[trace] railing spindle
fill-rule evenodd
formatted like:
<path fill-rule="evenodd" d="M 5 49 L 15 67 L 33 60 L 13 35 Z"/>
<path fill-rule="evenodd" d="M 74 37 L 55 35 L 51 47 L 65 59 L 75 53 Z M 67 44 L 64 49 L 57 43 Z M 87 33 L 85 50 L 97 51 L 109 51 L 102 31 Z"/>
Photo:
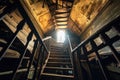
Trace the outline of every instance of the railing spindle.
<path fill-rule="evenodd" d="M 45 51 L 44 52 L 45 48 L 43 47 L 41 56 L 40 63 L 40 67 L 38 71 L 38 74 L 37 79 L 40 80 L 41 76 L 41 72 L 43 64 L 43 62 Z"/>
<path fill-rule="evenodd" d="M 99 65 L 105 79 L 105 80 L 109 80 L 106 72 L 104 69 L 103 63 L 101 58 L 98 52 L 97 46 L 95 42 L 93 40 L 91 41 L 90 42 L 92 47 L 95 52 L 96 56 L 98 60 Z"/>
<path fill-rule="evenodd" d="M 35 65 L 35 69 L 34 74 L 32 80 L 35 80 L 36 78 L 37 73 L 39 64 L 40 62 L 40 58 L 42 53 L 43 43 L 42 45 L 41 43 L 40 48 L 37 59 L 37 63 Z"/>
<path fill-rule="evenodd" d="M 27 48 L 31 39 L 32 39 L 33 33 L 31 31 L 29 35 L 27 38 L 27 42 L 23 51 L 23 54 L 21 54 L 19 60 L 20 60 L 17 66 L 13 71 L 12 78 L 12 80 L 14 80 L 18 69 L 19 69 L 25 55 L 27 50 Z"/>
<path fill-rule="evenodd" d="M 92 71 L 89 61 L 89 60 L 87 56 L 87 50 L 84 44 L 82 47 L 83 51 L 83 55 L 85 55 L 86 63 L 87 61 L 88 69 L 89 79 L 92 80 L 93 80 L 92 74 L 93 76 Z"/>
<path fill-rule="evenodd" d="M 33 62 L 34 56 L 35 58 L 35 52 L 36 54 L 35 50 L 36 52 L 38 45 L 38 40 L 35 40 L 35 41 L 32 53 L 30 57 L 30 61 L 27 69 L 26 76 L 26 80 L 28 77 L 28 75 L 30 71 L 31 66 Z"/>
<path fill-rule="evenodd" d="M 104 43 L 108 45 L 111 50 L 114 57 L 120 66 L 120 61 L 119 54 L 112 45 L 112 42 L 108 36 L 104 33 L 103 34 L 102 32 L 101 37 Z"/>

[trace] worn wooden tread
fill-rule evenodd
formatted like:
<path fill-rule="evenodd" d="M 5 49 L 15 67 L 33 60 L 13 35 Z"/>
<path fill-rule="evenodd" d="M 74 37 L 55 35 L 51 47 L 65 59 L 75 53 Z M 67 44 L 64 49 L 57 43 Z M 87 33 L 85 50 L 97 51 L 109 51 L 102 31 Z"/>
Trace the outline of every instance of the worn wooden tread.
<path fill-rule="evenodd" d="M 72 75 L 65 75 L 55 74 L 47 73 L 43 73 L 40 75 L 49 76 L 53 76 L 57 77 L 70 78 L 74 78 L 74 76 Z"/>
<path fill-rule="evenodd" d="M 71 62 L 47 62 L 50 64 L 71 64 Z"/>
<path fill-rule="evenodd" d="M 59 57 L 64 56 L 62 57 L 67 56 L 71 56 L 68 54 L 63 54 L 59 53 L 61 54 L 50 54 L 50 58 L 52 55 L 52 57 L 57 56 L 55 57 L 61 56 Z"/>
<path fill-rule="evenodd" d="M 53 58 L 50 57 L 49 59 L 61 60 L 70 60 L 70 58 L 55 58 L 51 57 Z"/>
<path fill-rule="evenodd" d="M 60 8 L 62 9 L 55 10 L 55 12 L 59 12 L 68 11 L 72 8 Z"/>
<path fill-rule="evenodd" d="M 59 55 L 70 55 L 68 53 L 60 52 L 51 52 L 50 55 L 52 54 Z"/>
<path fill-rule="evenodd" d="M 62 21 L 56 20 L 56 22 L 67 22 L 69 20 L 64 20 Z"/>
<path fill-rule="evenodd" d="M 23 57 L 23 59 L 28 59 L 29 61 L 30 57 Z"/>
<path fill-rule="evenodd" d="M 69 68 L 57 67 L 47 67 L 46 65 L 45 69 L 52 69 L 63 70 L 73 70 L 73 68 Z"/>
<path fill-rule="evenodd" d="M 70 12 L 68 11 L 63 11 L 61 12 L 55 12 L 55 15 L 60 14 L 65 14 Z"/>
<path fill-rule="evenodd" d="M 64 15 L 66 16 L 59 14 L 61 15 L 56 15 L 57 17 L 61 16 L 59 17 L 65 17 L 63 18 L 57 18 L 55 19 L 59 21 L 60 20 L 64 20 L 62 21 L 67 20 L 69 19 L 66 17 L 68 15 Z M 57 48 L 56 50 L 58 50 Z"/>
<path fill-rule="evenodd" d="M 55 54 L 57 55 L 50 55 L 50 57 L 66 57 L 64 58 L 69 57 L 71 56 L 67 55 L 62 55 L 64 54 L 59 55 Z"/>

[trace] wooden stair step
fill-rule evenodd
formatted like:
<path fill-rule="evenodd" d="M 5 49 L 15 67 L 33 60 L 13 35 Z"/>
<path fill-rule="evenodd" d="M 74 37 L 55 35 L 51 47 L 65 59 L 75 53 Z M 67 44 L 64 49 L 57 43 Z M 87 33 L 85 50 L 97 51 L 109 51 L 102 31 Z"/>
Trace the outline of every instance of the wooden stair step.
<path fill-rule="evenodd" d="M 61 75 L 57 74 L 45 73 L 40 74 L 43 76 L 53 76 L 57 77 L 70 78 L 74 78 L 74 76 L 72 75 Z"/>
<path fill-rule="evenodd" d="M 55 17 L 55 19 L 64 18 L 68 18 L 69 16 L 68 14 L 67 16 L 59 17 Z"/>
<path fill-rule="evenodd" d="M 68 55 L 50 55 L 50 58 L 56 57 L 57 58 L 70 58 L 70 56 Z"/>
<path fill-rule="evenodd" d="M 61 54 L 65 55 L 65 54 L 69 55 L 69 53 L 59 52 L 52 52 L 49 54 Z"/>
<path fill-rule="evenodd" d="M 52 50 L 62 50 L 64 49 L 58 48 L 49 48 Z"/>
<path fill-rule="evenodd" d="M 59 67 L 47 67 L 46 65 L 45 69 L 51 69 L 55 70 L 53 69 L 58 70 L 73 70 L 73 68 L 69 68 Z"/>
<path fill-rule="evenodd" d="M 61 56 L 65 55 L 63 56 L 69 56 L 69 54 L 58 53 L 60 54 L 56 53 L 57 54 L 53 53 L 55 54 L 50 54 L 50 56 L 59 56 L 57 55 Z"/>
<path fill-rule="evenodd" d="M 52 50 L 49 52 L 54 53 L 62 53 L 64 52 L 60 50 L 56 50 L 52 51 Z"/>
<path fill-rule="evenodd" d="M 45 65 L 51 67 L 67 67 L 72 68 L 72 64 L 69 62 L 49 62 Z"/>
<path fill-rule="evenodd" d="M 62 50 L 64 48 L 60 47 L 52 47 L 52 45 L 50 49 L 61 49 Z"/>
<path fill-rule="evenodd" d="M 51 45 L 50 48 L 59 48 L 63 49 L 63 47 L 58 44 L 59 45 Z"/>
<path fill-rule="evenodd" d="M 69 16 L 69 13 L 66 13 L 62 14 L 56 14 L 55 17 L 63 17 Z M 67 18 L 68 18 L 69 17 L 67 17 Z"/>
<path fill-rule="evenodd" d="M 51 59 L 52 58 L 56 57 L 57 58 L 70 58 L 70 56 L 66 54 L 50 54 Z"/>
<path fill-rule="evenodd" d="M 62 8 L 60 9 L 54 11 L 56 12 L 62 12 L 71 10 L 71 8 Z"/>
<path fill-rule="evenodd" d="M 56 20 L 56 22 L 67 22 L 69 20 L 62 20 L 64 21 Z"/>
<path fill-rule="evenodd" d="M 58 22 L 55 24 L 67 24 L 67 22 Z"/>
<path fill-rule="evenodd" d="M 67 24 L 57 24 L 57 26 L 67 26 Z"/>
<path fill-rule="evenodd" d="M 47 62 L 50 64 L 72 64 L 69 62 Z"/>
<path fill-rule="evenodd" d="M 65 9 L 67 8 L 62 9 L 64 8 L 56 10 L 55 9 L 55 13 L 62 12 L 70 12 L 71 9 Z"/>
<path fill-rule="evenodd" d="M 57 18 L 56 21 L 65 21 L 66 20 L 67 22 L 68 18 L 67 17 L 65 18 Z"/>
<path fill-rule="evenodd" d="M 50 56 L 54 56 L 57 55 L 62 56 L 60 55 L 69 56 L 69 54 L 67 53 L 50 53 Z"/>
<path fill-rule="evenodd" d="M 57 74 L 68 75 L 73 75 L 73 69 L 72 68 L 68 68 L 58 67 L 45 67 L 44 72 L 45 73 L 52 73 L 55 74 L 53 73 Z"/>
<path fill-rule="evenodd" d="M 63 50 L 59 51 L 54 50 L 49 52 L 54 53 L 59 53 L 57 54 L 62 53 L 65 52 Z"/>
<path fill-rule="evenodd" d="M 62 14 L 69 13 L 69 11 L 63 11 L 61 12 L 55 12 L 55 16 L 57 14 Z"/>
<path fill-rule="evenodd" d="M 68 17 L 66 16 L 54 16 L 57 17 L 63 17 L 61 18 L 57 18 L 54 20 L 59 21 L 68 21 Z"/>
<path fill-rule="evenodd" d="M 70 58 L 59 58 L 53 57 L 49 57 L 49 59 L 63 59 L 70 60 Z"/>
<path fill-rule="evenodd" d="M 70 62 L 70 58 L 49 58 L 48 62 Z"/>

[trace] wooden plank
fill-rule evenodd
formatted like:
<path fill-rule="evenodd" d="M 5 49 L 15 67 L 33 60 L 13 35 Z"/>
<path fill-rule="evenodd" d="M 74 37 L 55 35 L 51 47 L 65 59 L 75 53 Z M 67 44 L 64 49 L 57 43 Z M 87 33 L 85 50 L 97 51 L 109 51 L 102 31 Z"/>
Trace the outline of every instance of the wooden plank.
<path fill-rule="evenodd" d="M 53 74 L 47 73 L 43 73 L 40 75 L 49 76 L 53 76 L 57 77 L 70 78 L 74 78 L 74 76 L 70 75 L 65 75 Z"/>
<path fill-rule="evenodd" d="M 46 69 L 50 69 L 61 70 L 73 70 L 73 68 L 69 68 L 57 67 L 45 67 Z"/>

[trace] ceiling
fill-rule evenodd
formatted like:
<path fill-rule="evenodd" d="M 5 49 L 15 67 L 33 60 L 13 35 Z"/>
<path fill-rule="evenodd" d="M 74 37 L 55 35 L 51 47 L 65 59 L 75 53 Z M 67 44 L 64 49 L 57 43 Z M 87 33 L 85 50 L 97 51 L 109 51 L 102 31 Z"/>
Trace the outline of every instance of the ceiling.
<path fill-rule="evenodd" d="M 75 34 L 79 36 L 80 36 L 80 35 L 90 24 L 95 18 L 107 2 L 109 0 L 23 0 L 23 2 L 24 2 L 26 6 L 34 17 L 37 22 L 39 25 L 42 31 L 45 35 L 49 35 L 51 33 L 55 30 L 59 28 L 66 28 L 68 29 Z"/>

